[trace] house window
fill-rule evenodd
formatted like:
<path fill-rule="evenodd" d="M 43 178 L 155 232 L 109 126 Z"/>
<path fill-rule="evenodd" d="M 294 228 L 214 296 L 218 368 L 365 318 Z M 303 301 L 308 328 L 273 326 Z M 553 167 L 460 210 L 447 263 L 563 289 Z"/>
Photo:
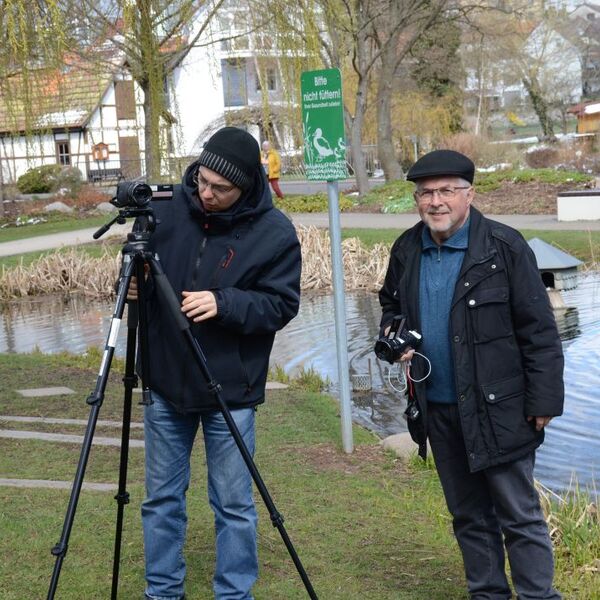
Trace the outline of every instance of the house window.
<path fill-rule="evenodd" d="M 257 72 L 256 77 L 256 91 L 262 91 L 261 77 L 264 77 L 268 91 L 277 91 L 277 76 L 275 68 L 267 68 L 264 74 L 259 75 Z"/>
<path fill-rule="evenodd" d="M 71 165 L 70 152 L 70 146 L 68 141 L 60 141 L 56 143 L 56 149 L 57 163 L 61 165 Z"/>
<path fill-rule="evenodd" d="M 269 91 L 275 91 L 277 88 L 277 77 L 276 72 L 274 68 L 269 68 L 266 72 L 267 87 Z"/>
<path fill-rule="evenodd" d="M 238 60 L 222 60 L 221 62 L 223 85 L 224 103 L 225 107 L 242 106 L 247 105 L 246 70 L 245 62 L 242 58 Z"/>

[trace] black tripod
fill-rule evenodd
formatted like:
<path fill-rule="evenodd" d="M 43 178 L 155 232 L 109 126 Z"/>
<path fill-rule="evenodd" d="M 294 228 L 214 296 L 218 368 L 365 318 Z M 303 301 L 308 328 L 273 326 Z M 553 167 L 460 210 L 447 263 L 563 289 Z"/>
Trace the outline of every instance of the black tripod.
<path fill-rule="evenodd" d="M 136 217 L 136 222 L 122 250 L 122 263 L 115 307 L 95 388 L 87 399 L 91 409 L 60 540 L 51 550 L 56 559 L 48 593 L 47 600 L 54 599 L 62 565 L 68 549 L 68 544 L 99 413 L 103 400 L 131 278 L 135 275 L 138 283 L 138 301 L 129 303 L 127 325 L 128 329 L 124 385 L 125 389 L 118 492 L 115 497 L 117 508 L 111 599 L 117 600 L 124 506 L 129 503 L 129 495 L 126 488 L 131 410 L 133 389 L 137 386 L 137 378 L 135 374 L 136 332 L 138 332 L 141 364 L 142 404 L 152 404 L 151 394 L 146 379 L 148 372 L 147 318 L 145 308 L 145 265 L 150 267 L 156 292 L 160 301 L 168 308 L 192 353 L 202 374 L 217 402 L 220 410 L 249 470 L 253 480 L 269 512 L 272 524 L 277 528 L 311 599 L 319 600 L 283 524 L 284 518 L 277 510 L 248 449 L 227 406 L 221 396 L 219 383 L 214 380 L 209 371 L 206 359 L 198 342 L 191 332 L 188 320 L 181 312 L 179 303 L 157 257 L 148 250 L 148 243 L 156 224 L 152 208 L 121 208 L 118 216 L 94 234 L 96 239 L 102 235 L 116 222 L 125 223 L 127 217 Z"/>

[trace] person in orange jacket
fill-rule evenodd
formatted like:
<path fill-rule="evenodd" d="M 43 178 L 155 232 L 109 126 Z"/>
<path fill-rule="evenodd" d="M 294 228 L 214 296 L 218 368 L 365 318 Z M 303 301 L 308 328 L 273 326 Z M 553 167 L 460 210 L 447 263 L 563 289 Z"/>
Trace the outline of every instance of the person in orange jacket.
<path fill-rule="evenodd" d="M 281 167 L 281 160 L 277 151 L 271 147 L 269 141 L 265 140 L 262 144 L 262 163 L 264 167 L 271 186 L 278 198 L 283 199 L 284 196 L 279 186 L 279 182 Z"/>

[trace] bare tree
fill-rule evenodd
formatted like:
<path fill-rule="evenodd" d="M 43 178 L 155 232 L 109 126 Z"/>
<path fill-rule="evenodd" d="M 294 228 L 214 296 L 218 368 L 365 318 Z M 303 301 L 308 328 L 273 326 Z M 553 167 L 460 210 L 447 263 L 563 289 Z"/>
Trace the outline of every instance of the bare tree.
<path fill-rule="evenodd" d="M 565 13 L 554 11 L 544 11 L 529 7 L 525 8 L 516 4 L 504 12 L 499 11 L 482 13 L 476 25 L 481 36 L 480 57 L 487 57 L 487 77 L 498 82 L 520 82 L 527 94 L 541 127 L 543 139 L 554 140 L 553 112 L 563 113 L 566 105 L 577 98 L 581 87 L 581 68 L 577 48 L 561 33 L 566 17 Z"/>
<path fill-rule="evenodd" d="M 9 2 L 0 2 L 0 96 L 2 100 L 0 108 L 0 125 L 4 130 L 27 131 L 31 128 L 34 117 L 33 98 L 37 85 L 37 76 L 40 64 L 55 66 L 61 63 L 66 48 L 65 43 L 66 25 L 61 12 L 54 1 L 45 2 L 22 0 L 13 0 Z M 0 148 L 0 216 L 4 215 L 6 197 L 3 144 Z"/>
<path fill-rule="evenodd" d="M 116 67 L 129 74 L 143 92 L 144 129 L 144 146 L 147 176 L 156 177 L 160 174 L 161 159 L 164 153 L 161 143 L 161 123 L 168 118 L 167 78 L 182 62 L 194 46 L 201 42 L 224 0 L 106 0 L 102 2 L 95 0 L 60 0 L 62 9 L 71 21 L 76 52 L 85 60 L 89 61 L 101 68 L 112 69 Z"/>

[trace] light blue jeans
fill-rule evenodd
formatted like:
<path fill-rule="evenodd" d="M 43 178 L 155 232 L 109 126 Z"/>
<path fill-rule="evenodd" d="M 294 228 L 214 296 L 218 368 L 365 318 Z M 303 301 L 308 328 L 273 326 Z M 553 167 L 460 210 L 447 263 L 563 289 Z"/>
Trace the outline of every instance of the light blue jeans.
<path fill-rule="evenodd" d="M 175 600 L 183 597 L 186 568 L 183 552 L 187 524 L 186 495 L 190 478 L 190 456 L 198 427 L 202 422 L 208 477 L 208 499 L 215 516 L 216 540 L 216 566 L 213 581 L 213 588 L 216 600 L 252 600 L 251 589 L 258 575 L 258 565 L 256 535 L 257 517 L 252 494 L 252 478 L 221 412 L 182 415 L 160 396 L 152 392 L 153 404 L 145 407 L 146 498 L 141 507 L 146 563 L 146 596 L 156 600 Z M 230 411 L 249 451 L 253 455 L 255 445 L 254 408 Z"/>

